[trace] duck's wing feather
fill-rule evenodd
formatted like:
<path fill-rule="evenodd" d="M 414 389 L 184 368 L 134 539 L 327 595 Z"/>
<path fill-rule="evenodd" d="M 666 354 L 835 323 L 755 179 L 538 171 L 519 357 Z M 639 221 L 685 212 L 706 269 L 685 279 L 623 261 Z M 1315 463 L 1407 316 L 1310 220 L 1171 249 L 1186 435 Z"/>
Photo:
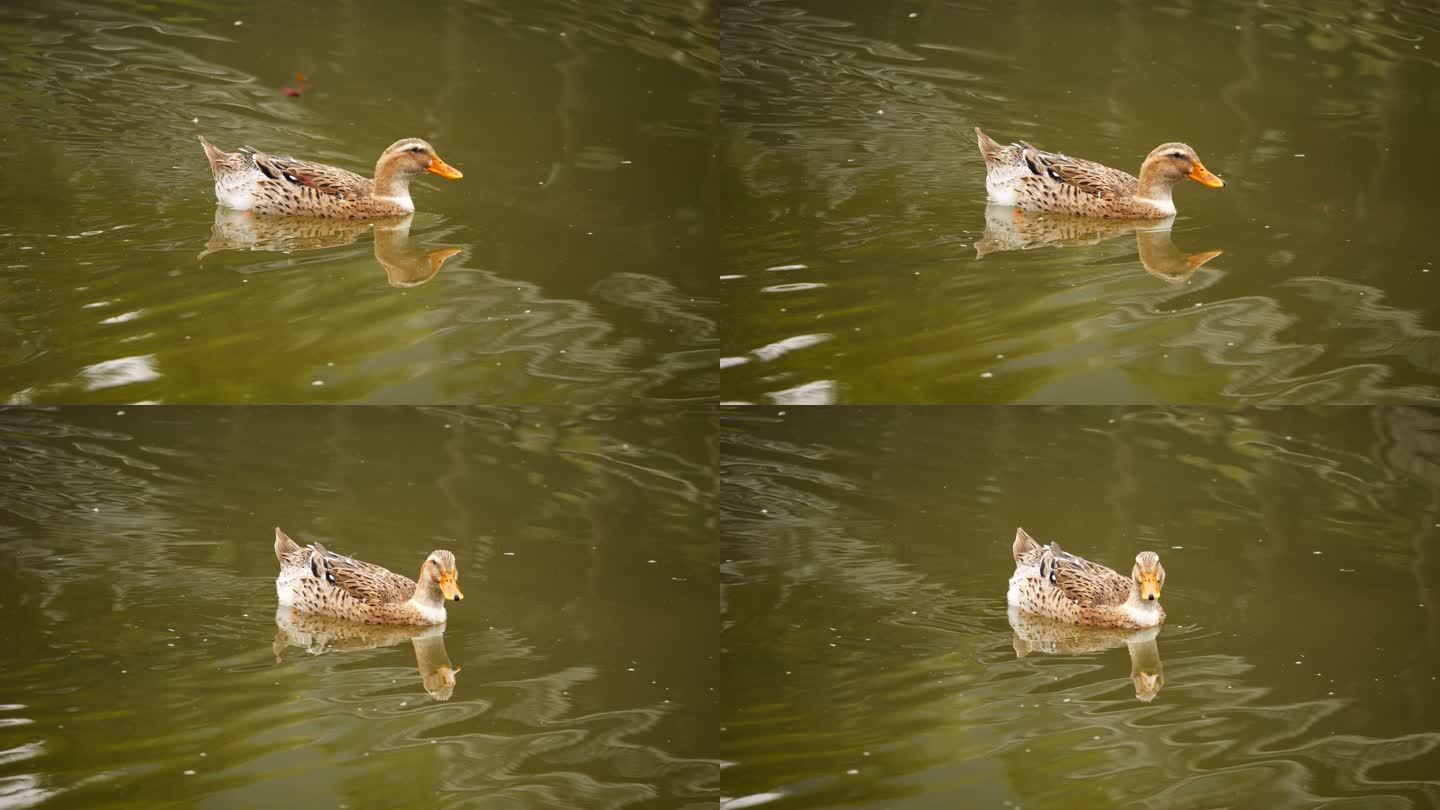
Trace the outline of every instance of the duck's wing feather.
<path fill-rule="evenodd" d="M 373 190 L 373 181 L 360 175 L 335 167 L 285 156 L 276 156 L 262 153 L 250 147 L 242 147 L 241 151 L 251 158 L 259 170 L 272 180 L 286 183 L 297 188 L 310 188 L 321 194 L 351 199 L 371 194 Z"/>
<path fill-rule="evenodd" d="M 1127 173 L 1095 162 L 1044 151 L 1022 141 L 1018 143 L 1023 159 L 1033 174 L 1047 177 L 1054 182 L 1066 184 L 1089 196 L 1105 199 L 1127 198 L 1133 196 L 1138 189 L 1138 179 Z"/>
<path fill-rule="evenodd" d="M 366 604 L 388 604 L 405 602 L 414 595 L 416 583 L 408 578 L 390 571 L 385 568 L 326 550 L 322 545 L 315 543 L 314 547 L 322 561 L 323 570 L 318 574 L 345 591 L 352 597 Z"/>
<path fill-rule="evenodd" d="M 1131 589 L 1131 581 L 1109 568 L 1061 550 L 1055 542 L 1045 548 L 1040 564 L 1041 575 L 1078 605 L 1090 607 L 1116 606 L 1128 600 Z"/>

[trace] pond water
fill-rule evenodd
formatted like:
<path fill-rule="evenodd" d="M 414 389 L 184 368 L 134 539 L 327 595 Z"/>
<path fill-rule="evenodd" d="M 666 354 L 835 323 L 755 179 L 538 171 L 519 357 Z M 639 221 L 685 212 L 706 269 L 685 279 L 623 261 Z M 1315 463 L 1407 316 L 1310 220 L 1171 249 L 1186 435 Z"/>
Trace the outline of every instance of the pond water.
<path fill-rule="evenodd" d="M 700 413 L 246 407 L 174 408 L 0 410 L 0 704 L 0 807 L 92 808 L 104 806 L 630 808 L 714 807 L 718 781 L 713 417 Z M 303 543 L 315 542 L 414 577 L 428 552 L 442 547 L 456 554 L 464 601 L 451 604 L 445 626 L 412 632 L 334 626 L 276 612 L 274 526 Z"/>
<path fill-rule="evenodd" d="M 761 408 L 727 415 L 722 430 L 722 807 L 849 808 L 1025 807 L 1030 808 L 1162 807 L 1375 808 L 1434 806 L 1440 799 L 1440 501 L 1440 413 L 1403 407 L 1246 413 L 1144 408 Z M 1119 638 L 1009 616 L 1005 597 L 1015 528 L 1127 573 L 1137 551 L 1156 551 L 1165 566 L 1166 622 L 1156 635 Z"/>
<path fill-rule="evenodd" d="M 368 401 L 386 403 L 599 402 L 712 397 L 715 389 L 715 286 L 705 180 L 712 153 L 716 34 L 703 6 L 644 0 L 619 6 L 564 0 L 518 3 L 452 0 L 419 9 L 395 5 L 131 3 L 20 2 L 0 8 L 0 253 L 0 402 L 45 403 Z M 401 233 L 217 220 L 214 186 L 198 135 L 229 151 L 245 145 L 337 165 L 369 176 L 382 149 L 402 137 L 425 137 L 465 178 L 417 180 L 412 190 L 418 211 Z"/>
<path fill-rule="evenodd" d="M 1214 403 L 1433 402 L 1440 396 L 1440 258 L 1432 233 L 1440 205 L 1418 167 L 1440 128 L 1440 10 L 1423 3 L 1352 2 L 1056 3 L 741 0 L 722 12 L 722 111 L 724 126 L 721 395 L 728 401 L 785 404 L 848 402 Z M 988 216 L 976 126 L 1003 143 L 1019 141 L 1134 172 L 1152 147 L 1171 140 L 1187 141 L 1227 186 L 1215 191 L 1187 182 L 1174 193 L 1179 215 L 1162 236 L 1158 263 L 1131 233 L 1013 225 L 1010 216 Z"/>

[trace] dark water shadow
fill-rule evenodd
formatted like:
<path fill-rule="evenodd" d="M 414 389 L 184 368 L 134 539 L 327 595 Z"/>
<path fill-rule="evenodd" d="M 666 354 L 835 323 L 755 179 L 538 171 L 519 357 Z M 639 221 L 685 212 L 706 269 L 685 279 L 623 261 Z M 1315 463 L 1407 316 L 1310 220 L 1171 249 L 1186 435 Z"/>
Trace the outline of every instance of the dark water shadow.
<path fill-rule="evenodd" d="M 395 288 L 416 287 L 433 279 L 447 260 L 463 250 L 458 247 L 446 247 L 427 251 L 409 238 L 413 215 L 399 218 L 364 221 L 269 216 L 217 206 L 210 238 L 198 259 L 226 250 L 288 253 L 337 247 L 353 243 L 372 230 L 374 234 L 374 256 L 385 272 L 388 283 Z"/>
<path fill-rule="evenodd" d="M 276 630 L 273 649 L 277 665 L 283 662 L 283 654 L 287 647 L 295 646 L 312 655 L 383 648 L 410 641 L 415 649 L 417 667 L 426 692 L 437 701 L 447 701 L 452 697 L 460 667 L 452 665 L 444 643 L 444 625 L 424 627 L 367 625 L 303 612 L 287 606 L 278 606 L 275 614 Z"/>
<path fill-rule="evenodd" d="M 1131 678 L 1138 701 L 1149 703 L 1157 697 L 1164 684 L 1163 666 L 1156 641 L 1161 628 L 1155 627 L 1136 630 L 1082 627 L 1030 614 L 1012 606 L 1008 609 L 1008 619 L 1013 632 L 1013 641 L 1016 657 L 1023 658 L 1032 653 L 1051 655 L 1086 655 L 1121 647 L 1127 647 L 1131 663 Z"/>
<path fill-rule="evenodd" d="M 1182 253 L 1170 238 L 1174 217 L 1153 221 L 1113 220 L 1040 212 L 1025 212 L 1009 206 L 987 204 L 984 236 L 974 244 L 978 259 L 997 252 L 1023 250 L 1049 246 L 1060 248 L 1094 245 L 1131 234 L 1135 234 L 1140 262 L 1146 272 L 1173 284 L 1183 283 L 1200 267 L 1223 253 L 1218 250 L 1189 254 Z"/>

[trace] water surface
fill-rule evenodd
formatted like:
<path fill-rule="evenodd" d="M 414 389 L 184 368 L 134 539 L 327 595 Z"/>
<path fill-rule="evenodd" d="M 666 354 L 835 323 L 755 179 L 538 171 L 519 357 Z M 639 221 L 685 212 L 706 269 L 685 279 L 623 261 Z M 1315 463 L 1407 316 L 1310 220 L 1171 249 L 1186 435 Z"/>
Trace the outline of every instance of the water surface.
<path fill-rule="evenodd" d="M 1050 409 L 1010 408 L 767 408 L 728 415 L 722 435 L 722 790 L 727 808 L 1121 807 L 1426 807 L 1440 800 L 1440 546 L 1440 413 L 1403 407 L 1250 413 L 1106 407 Z M 1165 565 L 1167 622 L 1150 643 L 1013 621 L 1005 596 L 1015 528 L 1127 573 L 1138 550 L 1156 550 Z"/>
<path fill-rule="evenodd" d="M 659 0 L 614 7 L 562 0 L 522 3 L 454 1 L 413 9 L 380 3 L 296 7 L 287 3 L 191 4 L 11 3 L 0 11 L 0 163 L 0 403 L 365 401 L 392 403 L 602 402 L 714 396 L 714 273 L 709 267 L 705 184 L 714 115 L 715 34 L 704 7 Z M 398 247 L 363 228 L 342 234 L 240 232 L 217 221 L 213 181 L 196 137 L 201 134 L 226 151 L 245 145 L 326 162 L 369 175 L 382 149 L 401 137 L 423 137 L 466 176 L 453 182 L 427 176 L 411 188 L 418 212 Z"/>
<path fill-rule="evenodd" d="M 705 414 L 293 407 L 175 408 L 0 410 L 0 683 L 0 807 L 77 808 L 126 806 L 531 807 L 661 808 L 714 807 L 717 776 L 713 420 Z M 300 543 L 316 542 L 414 577 L 428 552 L 443 547 L 456 553 L 464 601 L 450 604 L 447 625 L 422 631 L 341 628 L 276 612 L 273 528 L 278 524 Z"/>
<path fill-rule="evenodd" d="M 726 400 L 767 403 L 886 402 L 1191 403 L 1434 402 L 1440 395 L 1440 257 L 1432 236 L 1440 205 L 1416 165 L 1440 132 L 1440 13 L 1427 4 L 1250 2 L 948 3 L 745 0 L 722 13 L 722 104 L 725 128 L 722 393 Z M 972 130 L 978 126 L 1003 143 L 1019 140 L 1137 173 L 1142 157 L 1163 141 L 1187 141 L 1228 186 L 1216 192 L 1186 181 L 1175 193 L 1179 213 L 1166 240 L 1180 256 L 1220 255 L 1184 272 L 1155 272 L 1131 234 L 1067 242 L 998 238 L 985 211 L 984 170 Z"/>

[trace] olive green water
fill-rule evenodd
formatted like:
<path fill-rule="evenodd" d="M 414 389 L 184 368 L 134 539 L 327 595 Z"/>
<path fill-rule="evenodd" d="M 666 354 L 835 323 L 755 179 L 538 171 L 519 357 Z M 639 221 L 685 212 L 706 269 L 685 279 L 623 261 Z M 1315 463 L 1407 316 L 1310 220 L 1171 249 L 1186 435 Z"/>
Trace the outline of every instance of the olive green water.
<path fill-rule="evenodd" d="M 714 807 L 716 785 L 714 426 L 711 415 L 684 413 L 253 407 L 231 409 L 151 408 L 0 412 L 0 807 L 324 807 L 647 808 Z M 451 604 L 444 631 L 420 636 L 342 633 L 277 620 L 272 531 L 277 523 L 302 543 L 315 542 L 415 577 L 431 549 L 455 552 L 464 601 Z"/>
<path fill-rule="evenodd" d="M 1440 128 L 1440 14 L 1432 4 L 1362 2 L 905 2 L 741 0 L 722 12 L 722 103 L 725 131 L 722 394 L 726 400 L 765 403 L 887 402 L 1196 403 L 1430 402 L 1440 397 L 1440 264 L 1432 229 L 1440 210 L 1423 166 Z M 1188 142 L 1228 186 L 1215 192 L 1186 181 L 1174 194 L 1179 213 L 1165 241 L 1165 261 L 1145 262 L 1134 235 L 1022 228 L 1005 211 L 987 218 L 983 166 L 972 132 L 977 125 L 1005 144 L 1017 140 L 1135 172 L 1150 149 L 1171 139 Z M 1183 259 L 1214 251 L 1222 254 L 1193 269 Z"/>
<path fill-rule="evenodd" d="M 1440 672 L 1440 413 L 1403 407 L 1240 414 L 1143 408 L 762 408 L 727 415 L 722 432 L 722 759 L 723 808 L 1157 807 L 1374 808 L 1429 807 L 1440 801 Z M 1158 551 L 1167 574 L 1162 600 L 1169 618 L 1151 645 L 1086 639 L 1010 621 L 1005 605 L 1015 527 L 1128 573 L 1138 550 Z M 1152 683 L 1142 701 L 1136 675 Z"/>
<path fill-rule="evenodd" d="M 21 2 L 0 13 L 0 375 L 0 403 L 253 402 L 518 403 L 696 399 L 715 395 L 715 297 L 705 181 L 712 152 L 716 35 L 704 7 L 660 0 L 616 5 L 553 0 L 529 3 L 452 1 L 415 7 L 379 2 L 334 4 Z M 411 188 L 418 212 L 398 242 L 359 232 L 299 230 L 217 222 L 213 184 L 198 134 L 227 150 L 244 146 L 326 162 L 369 175 L 382 149 L 401 137 L 423 137 L 466 177 L 454 182 L 426 176 Z M 305 77 L 299 98 L 284 95 L 297 73 Z"/>

